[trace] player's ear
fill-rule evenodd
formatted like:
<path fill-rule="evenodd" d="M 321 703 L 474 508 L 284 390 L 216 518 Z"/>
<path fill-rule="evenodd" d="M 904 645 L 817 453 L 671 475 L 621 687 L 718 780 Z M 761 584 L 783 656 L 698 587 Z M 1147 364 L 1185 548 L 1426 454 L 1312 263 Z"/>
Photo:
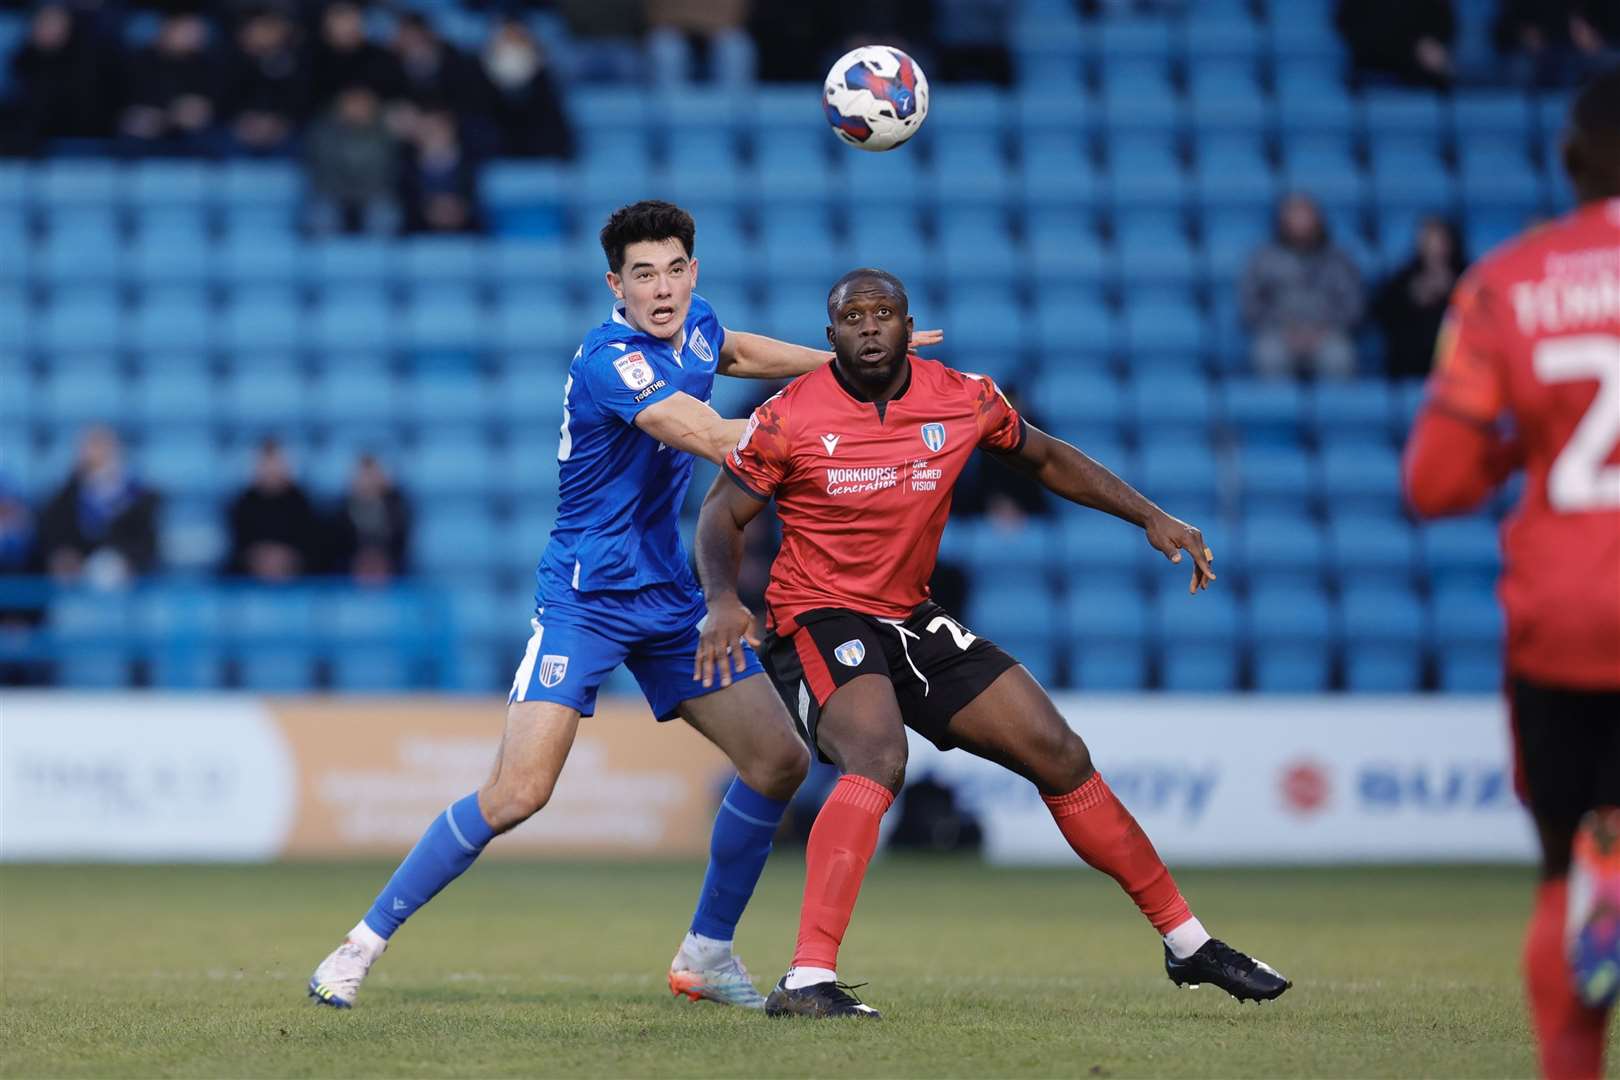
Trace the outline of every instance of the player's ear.
<path fill-rule="evenodd" d="M 836 343 L 834 327 L 831 325 L 826 326 L 826 336 L 828 344 L 836 350 Z"/>
<path fill-rule="evenodd" d="M 689 259 L 689 275 L 695 289 L 695 287 L 698 281 L 699 265 L 698 259 L 694 256 Z"/>
<path fill-rule="evenodd" d="M 605 273 L 605 279 L 606 283 L 616 298 L 620 300 L 624 300 L 624 294 L 622 286 L 622 279 L 618 274 L 611 270 Z"/>

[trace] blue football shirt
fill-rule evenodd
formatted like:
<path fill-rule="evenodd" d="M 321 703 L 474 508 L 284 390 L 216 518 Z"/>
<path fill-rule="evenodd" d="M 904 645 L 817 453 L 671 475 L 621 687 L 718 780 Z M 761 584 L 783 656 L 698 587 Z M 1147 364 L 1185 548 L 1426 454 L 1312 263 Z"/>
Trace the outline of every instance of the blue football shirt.
<path fill-rule="evenodd" d="M 569 367 L 559 454 L 559 512 L 537 572 L 541 594 L 559 595 L 561 591 L 633 590 L 668 582 L 696 584 L 679 531 L 679 515 L 692 474 L 693 455 L 662 445 L 633 424 L 639 411 L 680 391 L 708 402 L 725 332 L 709 304 L 695 293 L 681 333 L 669 342 L 640 331 L 628 322 L 620 303 L 609 318 L 588 333 Z"/>

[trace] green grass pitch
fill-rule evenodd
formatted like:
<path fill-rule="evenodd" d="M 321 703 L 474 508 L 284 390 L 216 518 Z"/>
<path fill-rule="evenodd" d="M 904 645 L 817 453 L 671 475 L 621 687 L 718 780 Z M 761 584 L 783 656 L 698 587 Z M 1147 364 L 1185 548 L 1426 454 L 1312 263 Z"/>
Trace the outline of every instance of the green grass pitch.
<path fill-rule="evenodd" d="M 1274 963 L 1297 983 L 1278 1003 L 1242 1006 L 1215 990 L 1178 991 L 1164 978 L 1158 941 L 1110 880 L 1089 870 L 996 870 L 971 861 L 885 858 L 872 867 L 840 968 L 886 1016 L 878 1023 L 785 1020 L 671 999 L 662 979 L 701 879 L 698 864 L 486 863 L 475 868 L 402 930 L 350 1013 L 316 1008 L 303 995 L 309 971 L 360 915 L 391 868 L 380 864 L 243 867 L 0 867 L 0 1072 L 7 1076 L 918 1076 L 1530 1076 L 1534 1069 L 1516 970 L 1532 874 L 1511 868 L 1193 871 L 1178 875 L 1196 910 L 1214 932 Z M 791 955 L 803 854 L 788 848 L 772 859 L 738 943 L 762 988 L 776 979 Z"/>

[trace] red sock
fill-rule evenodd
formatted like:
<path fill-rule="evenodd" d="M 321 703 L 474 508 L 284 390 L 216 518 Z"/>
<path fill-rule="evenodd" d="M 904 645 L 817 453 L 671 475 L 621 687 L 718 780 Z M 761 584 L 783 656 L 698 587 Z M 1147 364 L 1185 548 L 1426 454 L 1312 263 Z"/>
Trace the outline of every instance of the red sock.
<path fill-rule="evenodd" d="M 1114 878 L 1162 936 L 1189 919 L 1192 915 L 1172 877 L 1136 820 L 1114 795 L 1100 774 L 1096 774 L 1074 791 L 1064 795 L 1043 798 L 1066 840 L 1084 861 Z"/>
<path fill-rule="evenodd" d="M 1550 1080 L 1586 1080 L 1602 1076 L 1607 1011 L 1588 1008 L 1577 999 L 1565 949 L 1564 932 L 1567 898 L 1567 879 L 1559 878 L 1540 883 L 1524 944 L 1525 977 L 1533 1024 L 1537 1037 L 1542 1075 Z"/>
<path fill-rule="evenodd" d="M 880 820 L 895 799 L 886 787 L 863 777 L 847 774 L 841 777 L 816 819 L 809 836 L 806 855 L 807 871 L 799 934 L 793 964 L 797 967 L 814 967 L 835 970 L 838 952 L 878 839 Z"/>

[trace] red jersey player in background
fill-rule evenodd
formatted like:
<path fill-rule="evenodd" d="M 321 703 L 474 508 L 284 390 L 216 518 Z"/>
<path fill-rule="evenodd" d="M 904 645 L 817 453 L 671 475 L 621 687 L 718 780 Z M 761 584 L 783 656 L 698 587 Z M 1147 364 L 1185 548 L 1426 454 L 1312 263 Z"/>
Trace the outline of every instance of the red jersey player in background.
<path fill-rule="evenodd" d="M 1481 261 L 1458 285 L 1441 338 L 1427 400 L 1405 449 L 1404 478 L 1410 504 L 1426 517 L 1475 509 L 1515 468 L 1524 467 L 1527 481 L 1522 498 L 1502 530 L 1505 565 L 1499 592 L 1507 617 L 1507 670 L 1520 788 L 1540 834 L 1541 881 L 1525 944 L 1526 981 L 1543 1073 L 1549 1077 L 1601 1076 L 1607 1016 L 1620 988 L 1620 792 L 1620 69 L 1582 91 L 1575 104 L 1563 158 L 1581 204 L 1574 212 L 1506 244 Z"/>
<path fill-rule="evenodd" d="M 1178 985 L 1216 984 L 1242 1000 L 1271 1000 L 1291 985 L 1273 969 L 1212 938 L 1199 923 L 1142 829 L 1095 770 L 1089 750 L 1030 674 L 993 643 L 974 634 L 929 599 L 928 588 L 955 481 L 975 448 L 984 448 L 1063 497 L 1141 525 L 1149 543 L 1177 563 L 1186 549 L 1195 565 L 1189 591 L 1204 589 L 1215 577 L 1200 531 L 1170 516 L 1080 451 L 1026 424 L 990 380 L 907 354 L 908 300 L 901 282 L 880 270 L 856 270 L 837 282 L 828 298 L 834 361 L 802 377 L 757 409 L 704 503 L 697 531 L 696 554 L 709 611 L 698 653 L 698 675 L 728 681 L 751 619 L 735 592 L 744 527 L 775 496 L 784 535 L 767 591 L 766 665 L 809 744 L 844 771 L 810 832 L 800 930 L 792 968 L 766 1001 L 771 1015 L 877 1016 L 836 979 L 837 954 L 879 835 L 879 823 L 904 781 L 908 725 L 942 748 L 958 747 L 1006 767 L 1035 783 L 1062 833 L 1082 859 L 1115 878 L 1164 938 L 1166 970 Z"/>

